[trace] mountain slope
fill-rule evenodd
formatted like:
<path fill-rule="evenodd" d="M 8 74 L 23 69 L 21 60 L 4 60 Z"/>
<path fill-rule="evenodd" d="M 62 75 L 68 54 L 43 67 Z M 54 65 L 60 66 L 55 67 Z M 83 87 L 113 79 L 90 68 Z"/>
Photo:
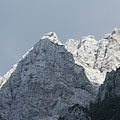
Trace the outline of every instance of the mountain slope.
<path fill-rule="evenodd" d="M 68 107 L 78 103 L 83 106 L 85 106 L 89 104 L 89 102 L 94 100 L 96 95 L 96 89 L 94 85 L 89 81 L 84 72 L 84 71 L 83 67 L 77 65 L 74 61 L 72 54 L 67 51 L 64 46 L 59 42 L 55 33 L 48 33 L 48 34 L 41 38 L 41 39 L 21 60 L 18 64 L 15 70 L 11 75 L 10 77 L 2 87 L 0 93 L 0 115 L 6 120 L 44 120 L 57 120 L 59 116 L 59 115 L 64 114 L 68 111 Z"/>
<path fill-rule="evenodd" d="M 90 109 L 92 120 L 119 120 L 120 118 L 120 69 L 119 67 L 116 71 L 112 71 L 109 73 L 107 73 L 107 75 L 103 85 L 102 84 L 99 90 L 99 93 L 98 93 L 96 102 L 91 104 Z"/>
<path fill-rule="evenodd" d="M 0 78 L 0 85 L 1 87 L 3 77 L 1 75 Z"/>
<path fill-rule="evenodd" d="M 75 40 L 71 39 L 66 42 L 65 46 L 68 50 L 68 51 L 72 53 L 76 64 L 83 66 L 85 69 L 86 74 L 90 81 L 97 84 L 102 84 L 105 78 L 107 72 L 114 70 L 120 66 L 120 30 L 117 28 L 115 28 L 113 32 L 110 34 L 106 34 L 102 40 L 96 41 L 93 36 L 89 35 L 88 37 L 83 37 L 82 40 Z"/>
<path fill-rule="evenodd" d="M 61 115 L 58 120 L 91 120 L 91 119 L 88 109 L 83 107 L 84 106 L 78 105 L 80 104 L 76 104 L 68 108 L 68 111 L 65 115 Z"/>
<path fill-rule="evenodd" d="M 120 68 L 116 68 L 118 69 L 115 71 L 114 70 L 108 73 L 107 72 L 106 78 L 103 84 L 101 85 L 95 101 L 90 103 L 90 106 L 87 108 L 83 107 L 78 104 L 73 106 L 69 108 L 67 113 L 64 115 L 59 117 L 59 120 L 120 120 Z"/>
<path fill-rule="evenodd" d="M 0 78 L 0 119 L 7 120 L 70 120 L 88 120 L 101 119 L 101 117 L 95 118 L 92 113 L 99 116 L 96 112 L 98 109 L 104 112 L 104 107 L 101 108 L 101 106 L 108 106 L 106 108 L 110 110 L 109 101 L 113 103 L 112 106 L 117 106 L 119 103 L 120 92 L 119 91 L 119 71 L 118 67 L 120 66 L 120 30 L 116 28 L 111 34 L 107 34 L 102 40 L 96 41 L 93 36 L 83 37 L 82 40 L 77 40 L 69 39 L 64 46 L 58 39 L 57 36 L 54 32 L 51 32 L 42 37 L 35 45 L 35 46 L 28 51 L 23 57 L 4 77 Z M 94 103 L 90 112 L 87 108 L 92 101 Z M 111 72 L 107 76 L 105 82 L 104 81 L 107 72 Z M 96 104 L 94 102 L 97 96 Z M 99 85 L 101 86 L 98 93 Z M 111 70 L 117 70 L 117 72 L 113 71 Z M 105 117 L 104 120 L 108 120 Z M 114 112 L 114 107 L 112 109 Z M 101 85 L 103 83 L 105 84 Z"/>
<path fill-rule="evenodd" d="M 15 64 L 3 77 L 0 77 L 0 88 L 4 85 L 11 75 L 15 70 L 17 66 L 17 64 Z"/>

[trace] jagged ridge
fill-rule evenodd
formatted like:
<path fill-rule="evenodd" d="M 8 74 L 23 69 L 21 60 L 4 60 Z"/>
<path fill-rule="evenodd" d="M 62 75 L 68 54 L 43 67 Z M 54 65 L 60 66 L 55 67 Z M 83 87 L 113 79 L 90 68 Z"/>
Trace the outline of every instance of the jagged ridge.
<path fill-rule="evenodd" d="M 79 104 L 78 110 L 86 116 L 87 115 L 86 119 L 91 119 L 87 113 L 83 113 L 85 105 L 89 105 L 90 101 L 94 101 L 98 90 L 96 86 L 95 87 L 96 83 L 100 85 L 104 80 L 106 72 L 113 70 L 111 69 L 117 70 L 116 69 L 120 64 L 120 47 L 119 43 L 120 37 L 120 29 L 115 29 L 112 33 L 105 35 L 104 39 L 100 40 L 101 41 L 96 41 L 93 36 L 84 37 L 82 40 L 74 40 L 72 39 L 67 41 L 64 46 L 58 39 L 55 33 L 51 32 L 42 37 L 40 41 L 31 49 L 27 52 L 16 66 L 11 71 L 7 73 L 5 81 L 3 81 L 1 85 L 0 98 L 1 96 L 0 103 L 0 117 L 7 120 L 14 120 L 12 119 L 18 120 L 23 119 L 27 120 L 31 119 L 58 120 L 60 115 L 64 116 L 65 114 L 67 120 L 66 114 L 70 115 L 68 109 L 77 104 Z M 75 114 L 73 108 L 73 113 Z M 80 118 L 81 120 L 84 118 Z"/>
<path fill-rule="evenodd" d="M 72 54 L 68 52 L 62 44 L 60 45 L 58 40 L 56 38 L 56 41 L 53 33 L 49 33 L 49 34 L 42 37 L 40 41 L 21 59 L 13 73 L 12 73 L 10 77 L 2 87 L 0 93 L 0 116 L 7 120 L 21 120 L 19 119 L 27 120 L 31 120 L 29 119 L 35 120 L 39 119 L 40 120 L 57 120 L 59 116 L 59 115 L 64 114 L 67 112 L 68 108 L 69 107 L 75 104 L 79 104 L 83 106 L 88 106 L 89 102 L 94 100 L 96 95 L 96 88 L 88 79 L 85 74 L 84 69 L 84 68 L 75 64 Z"/>
<path fill-rule="evenodd" d="M 89 35 L 88 37 L 83 37 L 82 40 L 73 40 L 71 39 L 66 42 L 65 46 L 68 50 L 70 52 L 73 54 L 76 64 L 83 66 L 85 69 L 86 74 L 90 81 L 94 83 L 101 84 L 102 84 L 105 78 L 107 72 L 109 72 L 112 70 L 116 70 L 120 65 L 120 30 L 117 28 L 115 28 L 113 32 L 110 34 L 106 34 L 104 38 L 98 41 L 95 40 L 93 36 Z"/>

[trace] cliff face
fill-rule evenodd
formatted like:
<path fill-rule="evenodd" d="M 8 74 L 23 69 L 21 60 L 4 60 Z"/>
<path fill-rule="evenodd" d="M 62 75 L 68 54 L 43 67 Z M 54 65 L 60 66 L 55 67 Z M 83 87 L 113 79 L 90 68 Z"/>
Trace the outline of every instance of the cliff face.
<path fill-rule="evenodd" d="M 109 73 L 107 73 L 106 78 L 103 85 L 101 85 L 101 86 L 98 93 L 98 100 L 101 101 L 110 97 L 114 98 L 115 97 L 120 97 L 120 69 L 119 67 L 116 71 L 112 71 Z"/>
<path fill-rule="evenodd" d="M 101 85 L 95 101 L 96 102 L 91 102 L 89 107 L 87 108 L 83 107 L 79 105 L 75 105 L 69 108 L 67 114 L 66 114 L 58 119 L 63 120 L 119 120 L 120 118 L 120 68 L 118 68 L 115 72 L 114 70 L 108 73 L 107 72 L 106 78 L 103 84 Z"/>
<path fill-rule="evenodd" d="M 15 71 L 17 64 L 15 64 L 2 78 L 0 75 L 0 90 L 1 88 L 6 82 L 14 71 Z"/>
<path fill-rule="evenodd" d="M 119 67 L 116 71 L 112 71 L 109 73 L 107 73 L 106 78 L 103 85 L 101 85 L 101 86 L 98 93 L 97 97 L 96 102 L 91 104 L 90 107 L 90 111 L 92 120 L 119 120 L 120 118 L 120 69 Z"/>
<path fill-rule="evenodd" d="M 12 69 L 3 77 L 0 78 L 0 119 L 7 120 L 97 120 L 102 119 L 107 120 L 106 117 L 101 118 L 99 114 L 105 112 L 108 108 L 114 112 L 114 106 L 118 106 L 116 105 L 119 104 L 120 90 L 120 84 L 119 80 L 120 70 L 116 68 L 120 66 L 120 29 L 115 29 L 111 34 L 107 34 L 102 40 L 96 41 L 93 36 L 83 37 L 82 40 L 75 40 L 71 39 L 67 41 L 64 46 L 58 39 L 55 33 L 51 32 L 42 37 L 35 45 L 35 46 L 28 51 L 19 62 L 18 64 L 14 65 Z M 90 102 L 93 102 L 92 107 L 89 107 Z M 112 107 L 109 104 L 109 103 L 113 102 Z M 98 89 L 101 84 L 101 86 L 98 93 Z M 110 111 L 110 116 L 113 115 Z M 105 78 L 107 72 L 107 76 L 105 80 Z M 119 112 L 118 108 L 115 108 Z M 96 113 L 97 109 L 99 112 Z M 94 103 L 95 99 L 97 101 Z M 114 120 L 115 117 L 111 119 Z M 90 108 L 90 110 L 87 109 Z"/>
<path fill-rule="evenodd" d="M 41 39 L 21 60 L 17 65 L 17 67 L 15 67 L 15 70 L 10 77 L 2 87 L 0 93 L 0 116 L 6 120 L 39 120 L 57 120 L 59 116 L 59 115 L 63 114 L 67 112 L 69 107 L 74 105 L 75 104 L 79 104 L 83 106 L 84 106 L 88 105 L 91 100 L 93 101 L 94 100 L 96 95 L 95 86 L 89 81 L 84 72 L 84 68 L 75 64 L 72 54 L 67 51 L 64 46 L 59 42 L 57 37 L 55 33 L 50 33 L 41 38 Z"/>
<path fill-rule="evenodd" d="M 58 120 L 91 120 L 91 117 L 89 113 L 88 109 L 78 104 L 75 104 L 75 105 L 68 108 L 68 112 L 64 115 L 61 115 Z"/>

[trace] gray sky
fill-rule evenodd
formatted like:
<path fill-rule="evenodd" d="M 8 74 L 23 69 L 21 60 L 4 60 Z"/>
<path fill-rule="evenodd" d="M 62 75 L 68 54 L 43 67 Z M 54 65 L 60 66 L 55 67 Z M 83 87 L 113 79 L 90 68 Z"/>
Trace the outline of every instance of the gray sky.
<path fill-rule="evenodd" d="M 114 27 L 119 27 L 120 29 L 120 0 L 0 0 L 0 75 L 2 75 L 6 73 L 21 57 L 24 53 L 28 50 L 45 34 L 52 31 L 57 33 L 59 40 L 64 43 L 68 38 L 81 39 L 81 37 L 90 34 L 94 35 L 97 40 L 102 38 L 106 32 L 107 33 L 112 32 L 112 31 Z"/>

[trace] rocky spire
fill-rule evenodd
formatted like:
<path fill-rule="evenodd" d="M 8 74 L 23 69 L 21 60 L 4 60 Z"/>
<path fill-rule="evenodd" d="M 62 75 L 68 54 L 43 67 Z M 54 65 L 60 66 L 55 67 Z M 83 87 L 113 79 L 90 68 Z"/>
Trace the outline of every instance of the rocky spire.
<path fill-rule="evenodd" d="M 43 39 L 47 39 L 54 43 L 56 43 L 60 45 L 61 45 L 63 44 L 59 41 L 57 36 L 55 32 L 50 32 L 46 34 L 40 39 L 42 40 Z"/>
<path fill-rule="evenodd" d="M 65 49 L 64 45 L 60 45 L 55 33 L 50 33 L 42 37 L 36 44 L 25 56 L 24 58 L 19 61 L 15 70 L 11 75 L 4 85 L 5 86 L 1 88 L 0 95 L 0 116 L 7 120 L 21 120 L 19 119 L 28 120 L 32 119 L 47 120 L 57 120 L 57 119 L 60 115 L 65 113 L 68 109 L 71 106 L 78 103 L 83 106 L 85 106 L 89 104 L 89 102 L 94 100 L 96 95 L 96 91 L 95 87 L 88 79 L 85 74 L 84 69 L 84 68 L 75 64 L 72 54 L 67 51 L 67 49 Z"/>
<path fill-rule="evenodd" d="M 116 27 L 116 29 L 115 27 L 112 33 L 113 34 L 120 35 L 120 29 Z"/>

